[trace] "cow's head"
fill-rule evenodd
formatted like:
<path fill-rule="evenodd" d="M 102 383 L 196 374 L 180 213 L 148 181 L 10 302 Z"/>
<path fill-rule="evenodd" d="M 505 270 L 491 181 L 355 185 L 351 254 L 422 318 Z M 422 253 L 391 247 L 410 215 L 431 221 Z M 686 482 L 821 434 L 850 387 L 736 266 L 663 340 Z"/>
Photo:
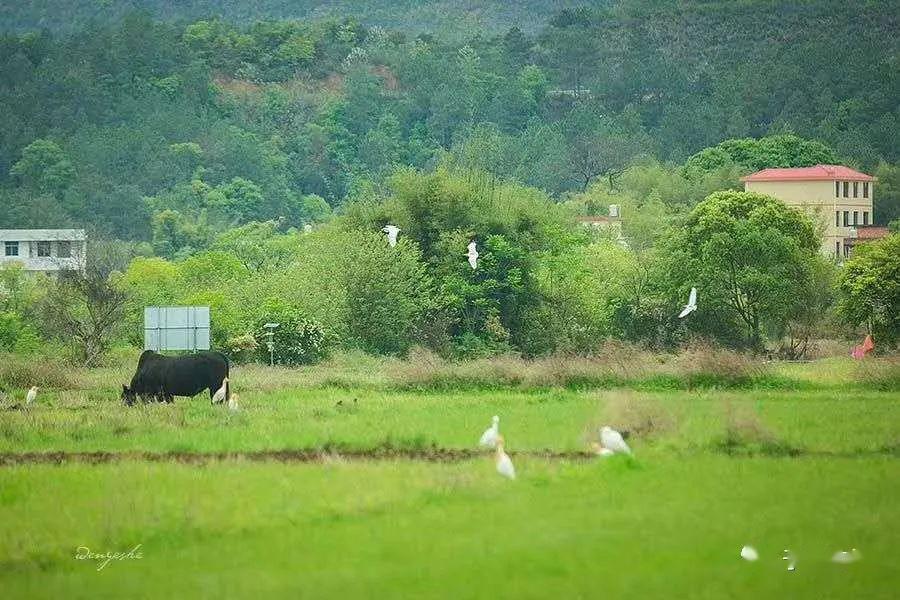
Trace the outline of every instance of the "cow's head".
<path fill-rule="evenodd" d="M 122 393 L 121 398 L 124 404 L 129 406 L 133 405 L 135 401 L 137 396 L 133 389 L 131 389 L 126 385 L 123 384 L 122 389 Z"/>

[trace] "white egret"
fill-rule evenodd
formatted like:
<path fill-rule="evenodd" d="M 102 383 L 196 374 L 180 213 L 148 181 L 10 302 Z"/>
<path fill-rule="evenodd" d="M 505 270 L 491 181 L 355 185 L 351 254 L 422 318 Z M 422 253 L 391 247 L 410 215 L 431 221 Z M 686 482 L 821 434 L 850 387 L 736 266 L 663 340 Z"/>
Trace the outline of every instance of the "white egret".
<path fill-rule="evenodd" d="M 504 451 L 504 439 L 502 435 L 498 435 L 496 446 L 496 455 L 495 460 L 497 472 L 502 476 L 511 479 L 515 479 L 516 475 L 514 466 L 510 458 Z"/>
<path fill-rule="evenodd" d="M 696 300 L 697 292 L 696 288 L 692 287 L 690 293 L 688 303 L 684 307 L 680 314 L 679 313 L 679 318 L 683 318 L 697 309 Z"/>
<path fill-rule="evenodd" d="M 239 410 L 238 399 L 238 394 L 231 394 L 228 400 L 228 409 L 235 412 Z"/>
<path fill-rule="evenodd" d="M 486 447 L 495 448 L 496 446 L 499 435 L 499 416 L 492 416 L 492 425 L 484 431 L 479 441 L 479 446 Z"/>
<path fill-rule="evenodd" d="M 400 232 L 400 228 L 389 224 L 382 228 L 382 231 L 387 234 L 388 242 L 390 247 L 396 246 L 398 234 Z"/>
<path fill-rule="evenodd" d="M 754 561 L 758 560 L 758 553 L 756 549 L 752 546 L 746 545 L 741 549 L 740 556 L 745 560 L 750 561 Z"/>
<path fill-rule="evenodd" d="M 786 548 L 783 552 L 782 560 L 788 561 L 787 571 L 795 571 L 796 567 L 797 560 L 795 554 L 791 551 Z"/>
<path fill-rule="evenodd" d="M 860 553 L 856 548 L 852 548 L 849 552 L 845 551 L 836 552 L 832 557 L 831 561 L 840 564 L 848 564 L 859 561 L 862 558 Z"/>
<path fill-rule="evenodd" d="M 467 245 L 468 251 L 466 254 L 469 263 L 473 270 L 477 268 L 477 260 L 479 256 L 477 249 L 476 242 L 472 241 Z"/>
<path fill-rule="evenodd" d="M 26 405 L 31 405 L 36 398 L 38 390 L 38 386 L 32 386 L 27 393 L 26 398 Z"/>
<path fill-rule="evenodd" d="M 214 394 L 212 398 L 212 403 L 216 404 L 221 403 L 225 401 L 227 395 L 228 385 L 228 379 L 227 377 L 223 379 L 221 386 Z"/>
<path fill-rule="evenodd" d="M 631 454 L 632 453 L 630 448 L 622 436 L 619 432 L 607 426 L 601 427 L 600 438 L 601 446 L 615 453 Z"/>

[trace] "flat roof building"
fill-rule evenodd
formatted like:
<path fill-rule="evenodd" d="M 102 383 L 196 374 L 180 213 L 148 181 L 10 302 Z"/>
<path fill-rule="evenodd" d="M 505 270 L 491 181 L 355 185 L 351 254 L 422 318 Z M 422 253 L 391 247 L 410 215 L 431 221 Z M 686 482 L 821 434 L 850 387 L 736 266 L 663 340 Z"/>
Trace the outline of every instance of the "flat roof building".
<path fill-rule="evenodd" d="M 0 265 L 10 263 L 21 263 L 26 271 L 50 272 L 84 270 L 86 257 L 86 235 L 84 229 L 0 229 Z"/>

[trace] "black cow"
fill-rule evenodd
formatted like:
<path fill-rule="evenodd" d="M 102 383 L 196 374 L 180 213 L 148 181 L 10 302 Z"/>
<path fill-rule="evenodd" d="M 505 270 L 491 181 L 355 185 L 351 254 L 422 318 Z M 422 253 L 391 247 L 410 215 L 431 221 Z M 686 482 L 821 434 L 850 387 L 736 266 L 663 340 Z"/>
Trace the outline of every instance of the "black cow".
<path fill-rule="evenodd" d="M 193 396 L 204 390 L 208 390 L 211 398 L 229 374 L 229 362 L 225 356 L 217 352 L 198 352 L 194 354 L 172 357 L 162 355 L 147 349 L 140 356 L 136 372 L 129 386 L 123 385 L 122 399 L 125 404 L 132 405 L 137 398 L 167 402 L 172 402 L 174 396 Z M 230 393 L 230 386 L 226 386 L 226 401 Z"/>

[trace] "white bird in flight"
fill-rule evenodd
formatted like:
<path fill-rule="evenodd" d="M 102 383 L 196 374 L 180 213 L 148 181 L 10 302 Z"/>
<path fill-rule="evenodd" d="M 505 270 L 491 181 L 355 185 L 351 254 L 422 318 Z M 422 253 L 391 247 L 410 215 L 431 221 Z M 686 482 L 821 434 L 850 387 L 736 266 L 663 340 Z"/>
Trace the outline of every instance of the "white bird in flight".
<path fill-rule="evenodd" d="M 216 404 L 221 403 L 224 401 L 227 395 L 228 383 L 228 377 L 224 378 L 221 386 L 214 394 L 212 398 L 212 403 Z"/>
<path fill-rule="evenodd" d="M 603 426 L 600 432 L 601 445 L 603 449 L 607 449 L 615 453 L 632 454 L 631 450 L 620 433 L 617 431 L 607 426 Z"/>
<path fill-rule="evenodd" d="M 495 448 L 499 437 L 499 416 L 492 416 L 492 425 L 484 431 L 479 441 L 479 446 L 486 447 Z"/>
<path fill-rule="evenodd" d="M 231 394 L 228 400 L 228 409 L 235 412 L 239 410 L 238 399 L 238 394 Z"/>
<path fill-rule="evenodd" d="M 390 247 L 396 246 L 398 234 L 400 232 L 400 228 L 390 224 L 389 224 L 382 228 L 382 231 L 387 234 L 388 242 Z"/>
<path fill-rule="evenodd" d="M 477 268 L 477 260 L 479 256 L 477 249 L 476 242 L 472 241 L 467 245 L 468 251 L 466 254 L 469 263 L 473 270 Z"/>
<path fill-rule="evenodd" d="M 688 303 L 684 307 L 680 314 L 679 313 L 679 318 L 683 318 L 697 309 L 696 299 L 697 293 L 696 288 L 692 287 L 690 293 Z"/>
<path fill-rule="evenodd" d="M 515 469 L 511 460 L 504 450 L 504 437 L 498 434 L 496 445 L 496 455 L 495 460 L 497 472 L 502 476 L 511 479 L 515 479 L 516 477 Z"/>
<path fill-rule="evenodd" d="M 758 553 L 756 549 L 752 546 L 746 545 L 741 549 L 740 556 L 745 560 L 750 561 L 754 561 L 758 560 Z"/>
<path fill-rule="evenodd" d="M 28 390 L 26 397 L 26 405 L 31 405 L 34 401 L 37 395 L 38 390 L 38 386 L 33 386 Z"/>
<path fill-rule="evenodd" d="M 860 553 L 856 548 L 852 548 L 850 552 L 844 551 L 836 552 L 832 557 L 831 561 L 840 564 L 848 564 L 856 562 L 862 558 Z"/>

